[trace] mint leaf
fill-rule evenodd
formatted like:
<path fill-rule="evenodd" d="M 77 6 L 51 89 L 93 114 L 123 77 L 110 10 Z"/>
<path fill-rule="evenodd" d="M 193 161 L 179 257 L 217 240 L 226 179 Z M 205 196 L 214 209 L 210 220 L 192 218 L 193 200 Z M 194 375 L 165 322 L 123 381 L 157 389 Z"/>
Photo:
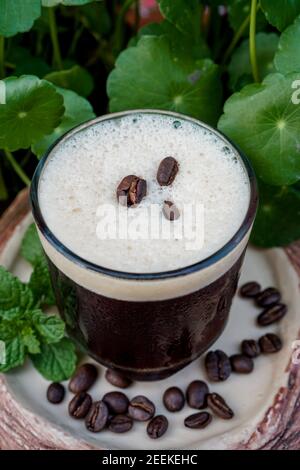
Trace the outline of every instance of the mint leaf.
<path fill-rule="evenodd" d="M 45 80 L 41 80 L 37 77 L 28 75 L 18 78 L 14 77 L 10 77 L 4 80 L 6 88 L 6 104 L 0 105 L 0 148 L 8 147 L 12 151 L 30 147 L 30 145 L 44 136 L 52 132 L 60 122 L 64 111 L 62 96 L 56 91 L 54 86 Z"/>
<path fill-rule="evenodd" d="M 42 305 L 55 305 L 56 301 L 52 287 L 48 265 L 47 261 L 44 255 L 43 255 L 38 258 L 35 258 L 34 268 L 29 281 L 28 286 L 31 290 L 33 294 L 35 304 Z"/>
<path fill-rule="evenodd" d="M 280 187 L 276 187 L 260 184 L 260 204 L 253 231 L 252 240 L 256 245 L 267 248 L 277 246 L 284 246 L 300 238 L 300 185 Z"/>
<path fill-rule="evenodd" d="M 49 147 L 53 143 L 61 136 L 74 127 L 82 123 L 95 117 L 92 107 L 86 99 L 78 95 L 72 91 L 56 87 L 57 91 L 61 94 L 64 100 L 65 113 L 59 126 L 55 128 L 51 134 L 43 137 L 32 146 L 32 150 L 38 157 L 42 157 Z"/>
<path fill-rule="evenodd" d="M 279 30 L 282 31 L 294 21 L 296 17 L 300 14 L 300 4 L 299 0 L 260 0 L 261 7 L 264 12 L 266 17 L 269 22 Z"/>
<path fill-rule="evenodd" d="M 31 360 L 36 368 L 47 380 L 54 381 L 62 381 L 71 377 L 75 370 L 76 366 L 77 358 L 74 345 L 68 338 L 63 338 L 59 343 L 51 344 L 45 344 L 41 345 L 41 353 L 31 356 Z"/>
<path fill-rule="evenodd" d="M 26 347 L 27 351 L 31 354 L 35 354 L 40 353 L 40 343 L 35 334 L 33 330 L 30 326 L 25 326 L 27 327 L 24 327 L 21 333 L 22 341 L 23 345 Z"/>
<path fill-rule="evenodd" d="M 276 71 L 273 62 L 275 53 L 277 50 L 279 39 L 278 35 L 274 33 L 265 33 L 261 32 L 256 35 L 257 56 L 257 60 L 261 78 L 263 78 L 271 72 Z M 249 39 L 245 39 L 242 43 L 239 48 L 237 48 L 233 55 L 230 63 L 228 67 L 228 71 L 230 76 L 230 89 L 235 90 L 239 81 L 243 76 L 247 75 L 251 76 L 252 74 L 249 51 Z"/>
<path fill-rule="evenodd" d="M 4 318 L 1 315 L 0 322 L 0 340 L 5 341 L 9 341 L 18 336 L 20 332 L 19 323 L 18 321 L 11 321 L 10 319 Z"/>
<path fill-rule="evenodd" d="M 47 74 L 44 79 L 50 82 L 59 87 L 71 90 L 75 92 L 79 95 L 85 97 L 89 96 L 93 90 L 94 86 L 93 78 L 87 70 L 82 67 L 76 65 L 71 68 L 67 70 L 59 71 L 52 72 Z"/>
<path fill-rule="evenodd" d="M 59 341 L 63 338 L 65 330 L 65 325 L 63 321 L 58 317 L 54 315 L 49 316 L 44 314 L 41 310 L 37 310 L 33 312 L 32 319 L 34 327 L 41 337 L 44 342 L 48 344 L 60 342 Z"/>
<path fill-rule="evenodd" d="M 7 37 L 12 36 L 20 32 L 24 32 L 30 30 L 35 20 L 40 16 L 41 12 L 41 4 L 40 0 L 0 0 L 0 35 Z"/>
<path fill-rule="evenodd" d="M 280 186 L 293 184 L 300 179 L 300 143 L 299 134 L 300 106 L 292 102 L 294 80 L 300 80 L 300 73 L 284 76 L 278 73 L 267 76 L 262 84 L 249 85 L 229 98 L 225 104 L 224 113 L 219 122 L 218 128 L 234 141 L 245 153 L 250 158 L 258 176 L 267 184 Z"/>
<path fill-rule="evenodd" d="M 15 277 L 3 267 L 0 265 L 0 312 L 3 311 L 18 308 L 22 311 L 25 311 L 31 308 L 33 304 L 33 296 L 31 290 L 17 278 Z"/>
<path fill-rule="evenodd" d="M 278 50 L 274 60 L 276 68 L 279 72 L 283 74 L 287 74 L 291 72 L 300 72 L 300 56 L 299 52 L 300 36 L 300 16 L 294 24 L 287 28 L 282 34 L 280 38 Z"/>
<path fill-rule="evenodd" d="M 155 37 L 143 36 L 136 47 L 131 47 L 121 53 L 116 62 L 116 68 L 111 73 L 108 80 L 107 89 L 110 100 L 110 108 L 111 112 L 141 108 L 154 108 L 175 111 L 192 116 L 214 125 L 220 113 L 221 95 L 221 86 L 218 67 L 210 59 L 195 61 L 186 60 L 174 61 L 168 40 L 164 37 Z"/>
<path fill-rule="evenodd" d="M 24 258 L 30 263 L 34 265 L 35 261 L 43 255 L 43 251 L 36 227 L 33 222 L 26 231 L 21 244 L 21 253 Z"/>
<path fill-rule="evenodd" d="M 14 307 L 7 310 L 0 310 L 0 321 L 2 320 L 6 320 L 10 321 L 18 319 L 22 317 L 24 312 L 18 307 Z"/>
<path fill-rule="evenodd" d="M 6 364 L 0 364 L 0 372 L 6 372 L 14 368 L 22 365 L 25 361 L 26 356 L 25 355 L 25 347 L 20 336 L 16 336 L 16 337 L 10 340 L 5 342 L 6 358 Z"/>

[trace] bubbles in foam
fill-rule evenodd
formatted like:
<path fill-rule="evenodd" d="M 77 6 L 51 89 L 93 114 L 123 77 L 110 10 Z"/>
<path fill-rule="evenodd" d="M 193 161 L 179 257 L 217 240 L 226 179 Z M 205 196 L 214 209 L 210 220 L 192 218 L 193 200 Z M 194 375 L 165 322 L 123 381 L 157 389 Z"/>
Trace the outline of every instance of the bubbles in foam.
<path fill-rule="evenodd" d="M 96 264 L 116 270 L 132 272 L 157 272 L 166 271 L 193 264 L 209 256 L 226 244 L 236 232 L 244 219 L 249 202 L 249 182 L 243 166 L 237 154 L 226 142 L 211 132 L 196 124 L 164 115 L 150 114 L 137 114 L 98 123 L 75 134 L 53 150 L 44 169 L 39 188 L 39 196 L 42 213 L 50 229 L 62 243 L 80 256 Z M 170 200 L 180 207 L 184 204 L 204 204 L 204 246 L 198 250 L 186 250 L 186 241 L 175 237 L 171 240 L 153 239 L 139 240 L 121 239 L 99 240 L 96 235 L 96 229 L 99 219 L 96 214 L 98 207 L 103 204 L 111 204 L 119 208 L 116 198 L 116 188 L 121 179 L 128 174 L 135 174 L 147 180 L 147 195 L 138 208 L 122 209 L 128 211 L 129 221 L 133 223 L 142 210 L 142 224 L 149 223 L 149 205 L 154 204 L 162 205 L 164 200 Z M 181 166 L 172 186 L 160 188 L 156 180 L 157 169 L 161 160 L 171 154 Z M 161 217 L 160 224 L 167 230 L 172 223 Z"/>

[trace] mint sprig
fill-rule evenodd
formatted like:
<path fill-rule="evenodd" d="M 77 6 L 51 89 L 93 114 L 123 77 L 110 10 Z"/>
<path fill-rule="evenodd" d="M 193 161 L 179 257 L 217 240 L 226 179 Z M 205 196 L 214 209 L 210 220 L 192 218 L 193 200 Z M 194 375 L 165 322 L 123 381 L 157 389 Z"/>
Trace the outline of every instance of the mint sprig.
<path fill-rule="evenodd" d="M 22 254 L 34 267 L 28 284 L 23 283 L 4 268 L 0 266 L 0 340 L 5 341 L 6 353 L 6 359 L 5 364 L 0 364 L 0 372 L 5 372 L 23 365 L 28 356 L 38 370 L 47 380 L 60 381 L 69 378 L 75 370 L 77 359 L 75 348 L 71 340 L 65 338 L 65 323 L 58 316 L 45 314 L 40 308 L 45 305 L 53 305 L 55 301 L 46 260 L 35 228 L 32 224 L 28 229 L 22 243 Z"/>

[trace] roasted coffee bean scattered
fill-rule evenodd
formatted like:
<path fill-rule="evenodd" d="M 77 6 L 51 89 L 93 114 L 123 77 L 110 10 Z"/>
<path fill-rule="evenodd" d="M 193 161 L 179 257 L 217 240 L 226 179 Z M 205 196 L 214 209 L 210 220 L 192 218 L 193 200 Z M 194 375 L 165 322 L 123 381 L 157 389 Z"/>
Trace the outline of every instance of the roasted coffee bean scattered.
<path fill-rule="evenodd" d="M 240 288 L 240 294 L 242 297 L 251 298 L 255 297 L 256 295 L 260 293 L 261 289 L 261 287 L 259 283 L 255 282 L 249 282 L 245 284 Z"/>
<path fill-rule="evenodd" d="M 80 366 L 70 380 L 69 385 L 69 390 L 76 394 L 80 392 L 86 391 L 93 385 L 96 380 L 98 375 L 98 371 L 96 367 L 92 364 L 87 363 Z"/>
<path fill-rule="evenodd" d="M 166 219 L 171 221 L 175 221 L 176 220 L 180 217 L 180 213 L 178 208 L 177 207 L 173 202 L 169 201 L 164 201 L 163 208 L 163 213 Z"/>
<path fill-rule="evenodd" d="M 106 404 L 108 406 L 109 410 L 112 414 L 119 415 L 125 414 L 127 411 L 129 403 L 129 401 L 127 397 L 124 393 L 117 391 L 113 391 L 105 394 L 102 399 Z"/>
<path fill-rule="evenodd" d="M 210 351 L 206 356 L 205 361 L 206 372 L 210 380 L 215 382 L 219 381 L 223 381 L 227 380 L 231 373 L 231 366 L 230 361 L 227 355 L 223 351 L 218 350 L 214 351 Z"/>
<path fill-rule="evenodd" d="M 162 437 L 166 432 L 168 428 L 168 420 L 165 416 L 161 415 L 158 415 L 151 419 L 147 426 L 147 433 L 150 438 L 155 439 Z"/>
<path fill-rule="evenodd" d="M 279 303 L 267 308 L 258 316 L 257 321 L 258 325 L 261 326 L 266 326 L 270 325 L 279 321 L 286 315 L 287 311 L 288 310 L 286 305 L 281 303 Z"/>
<path fill-rule="evenodd" d="M 135 396 L 130 402 L 128 409 L 128 415 L 133 419 L 137 421 L 147 421 L 153 417 L 155 413 L 155 406 L 149 399 L 144 396 Z"/>
<path fill-rule="evenodd" d="M 162 186 L 167 186 L 171 184 L 174 180 L 179 170 L 179 166 L 178 163 L 175 158 L 171 157 L 165 157 L 161 162 L 158 169 L 157 174 L 157 179 L 158 183 Z"/>
<path fill-rule="evenodd" d="M 262 291 L 257 295 L 255 299 L 258 306 L 263 307 L 269 307 L 281 301 L 281 296 L 280 292 L 275 288 L 271 287 Z"/>
<path fill-rule="evenodd" d="M 91 407 L 92 403 L 92 399 L 90 395 L 85 392 L 79 392 L 79 393 L 75 395 L 69 404 L 69 415 L 76 419 L 81 419 L 85 418 Z"/>
<path fill-rule="evenodd" d="M 171 412 L 176 412 L 181 410 L 184 406 L 185 402 L 185 398 L 183 393 L 181 389 L 177 387 L 174 386 L 167 389 L 164 393 L 163 398 L 163 402 L 167 410 Z"/>
<path fill-rule="evenodd" d="M 186 397 L 188 405 L 192 408 L 198 409 L 202 409 L 206 407 L 207 405 L 207 396 L 209 392 L 208 386 L 205 382 L 198 380 L 191 382 L 188 387 L 186 393 Z"/>
<path fill-rule="evenodd" d="M 185 417 L 184 424 L 185 426 L 192 429 L 203 429 L 207 427 L 210 423 L 212 421 L 212 417 L 210 413 L 206 412 L 200 412 L 191 415 L 186 418 Z"/>
<path fill-rule="evenodd" d="M 259 345 L 262 352 L 266 354 L 276 353 L 282 349 L 282 342 L 280 338 L 275 334 L 271 333 L 268 333 L 260 338 L 259 341 Z"/>
<path fill-rule="evenodd" d="M 260 354 L 260 349 L 258 344 L 255 340 L 249 339 L 251 340 L 243 340 L 241 344 L 241 349 L 242 353 L 250 358 L 255 358 L 259 356 Z"/>
<path fill-rule="evenodd" d="M 103 401 L 99 401 L 93 403 L 86 417 L 85 421 L 86 427 L 89 431 L 94 432 L 99 432 L 103 429 L 105 428 L 109 415 L 109 411 L 107 406 Z"/>
<path fill-rule="evenodd" d="M 134 205 L 139 204 L 146 195 L 147 191 L 147 184 L 145 180 L 134 175 L 128 175 L 120 182 L 117 188 L 117 197 L 120 204 L 124 205 L 129 207 Z"/>
<path fill-rule="evenodd" d="M 234 417 L 234 413 L 230 407 L 227 404 L 223 398 L 219 394 L 215 393 L 212 393 L 208 395 L 207 400 L 208 406 L 214 413 L 214 414 L 223 419 L 228 420 L 233 418 Z"/>
<path fill-rule="evenodd" d="M 119 388 L 125 388 L 129 387 L 132 383 L 132 381 L 128 378 L 124 376 L 120 373 L 119 372 L 112 369 L 107 369 L 105 375 L 106 380 L 113 385 Z"/>
<path fill-rule="evenodd" d="M 131 417 L 124 415 L 120 414 L 112 417 L 109 422 L 108 427 L 109 430 L 115 433 L 123 433 L 127 432 L 131 429 L 133 425 L 133 421 Z"/>
<path fill-rule="evenodd" d="M 234 372 L 244 374 L 248 374 L 252 372 L 254 368 L 254 364 L 253 359 L 245 355 L 239 354 L 235 354 L 237 355 L 232 355 L 230 358 L 231 365 Z"/>
<path fill-rule="evenodd" d="M 57 383 L 51 383 L 48 388 L 47 391 L 47 397 L 48 401 L 54 404 L 58 404 L 62 402 L 64 398 L 65 394 L 65 389 L 63 385 L 59 383 L 55 382 Z"/>

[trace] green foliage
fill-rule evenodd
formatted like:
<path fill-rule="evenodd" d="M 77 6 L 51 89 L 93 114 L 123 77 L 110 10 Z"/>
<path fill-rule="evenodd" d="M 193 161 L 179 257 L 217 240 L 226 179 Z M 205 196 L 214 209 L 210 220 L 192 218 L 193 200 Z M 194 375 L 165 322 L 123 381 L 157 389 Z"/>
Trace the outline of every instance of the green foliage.
<path fill-rule="evenodd" d="M 210 59 L 194 61 L 192 65 L 188 62 L 173 60 L 169 43 L 165 37 L 155 37 L 143 36 L 136 47 L 131 47 L 120 54 L 116 63 L 116 68 L 110 75 L 108 82 L 107 89 L 110 100 L 110 108 L 111 112 L 137 108 L 157 108 L 180 112 L 203 120 L 211 124 L 216 124 L 220 112 L 221 98 L 221 86 L 218 68 Z"/>
<path fill-rule="evenodd" d="M 282 31 L 293 22 L 298 15 L 300 15 L 300 4 L 299 0 L 261 0 L 260 3 L 268 21 L 279 30 Z"/>
<path fill-rule="evenodd" d="M 300 53 L 299 49 L 300 41 L 300 17 L 298 17 L 294 24 L 290 26 L 285 30 L 281 36 L 279 43 L 278 51 L 275 57 L 275 65 L 277 70 L 281 73 L 285 74 L 293 72 L 300 72 Z"/>
<path fill-rule="evenodd" d="M 35 20 L 40 16 L 41 12 L 41 0 L 0 0 L 0 35 L 7 37 L 13 36 L 18 33 L 28 31 L 32 27 Z"/>
<path fill-rule="evenodd" d="M 31 358 L 33 363 L 44 377 L 52 381 L 68 379 L 72 374 L 76 366 L 77 358 L 74 345 L 70 340 L 64 337 L 65 331 L 65 323 L 55 315 L 45 315 L 40 306 L 54 304 L 54 297 L 50 283 L 50 278 L 45 257 L 44 257 L 36 231 L 32 224 L 27 230 L 22 243 L 22 253 L 28 261 L 33 264 L 33 271 L 28 284 L 23 283 L 4 268 L 0 266 L 0 340 L 5 341 L 6 351 L 6 363 L 0 366 L 0 372 L 6 372 L 23 364 L 27 356 Z"/>
<path fill-rule="evenodd" d="M 87 70 L 77 65 L 67 70 L 58 71 L 52 72 L 46 75 L 44 79 L 50 82 L 59 87 L 71 90 L 84 97 L 89 96 L 93 90 L 94 86 L 94 82 L 92 77 L 87 71 Z"/>

